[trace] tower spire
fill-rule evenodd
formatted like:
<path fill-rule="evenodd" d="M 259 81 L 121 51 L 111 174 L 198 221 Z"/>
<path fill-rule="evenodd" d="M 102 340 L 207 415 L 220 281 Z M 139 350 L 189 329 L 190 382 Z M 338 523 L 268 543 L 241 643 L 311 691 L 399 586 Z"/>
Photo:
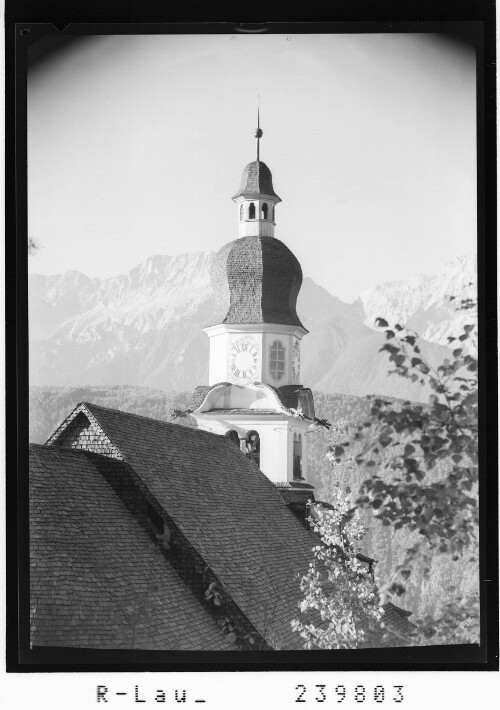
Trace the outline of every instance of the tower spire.
<path fill-rule="evenodd" d="M 260 158 L 260 139 L 264 133 L 260 128 L 260 95 L 258 95 L 257 100 L 257 128 L 254 135 L 257 139 L 257 162 Z"/>

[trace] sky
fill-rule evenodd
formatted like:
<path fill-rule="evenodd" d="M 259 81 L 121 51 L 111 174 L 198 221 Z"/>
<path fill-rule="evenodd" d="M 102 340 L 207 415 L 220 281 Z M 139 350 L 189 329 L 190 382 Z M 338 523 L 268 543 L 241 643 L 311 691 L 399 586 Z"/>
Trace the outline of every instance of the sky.
<path fill-rule="evenodd" d="M 29 262 L 32 273 L 51 274 L 74 270 L 102 278 L 126 272 L 151 255 L 216 250 L 238 236 L 237 208 L 230 198 L 237 191 L 244 166 L 256 157 L 255 138 L 257 95 L 261 110 L 261 158 L 272 171 L 275 192 L 284 200 L 276 209 L 276 237 L 286 243 L 301 262 L 303 272 L 342 300 L 353 301 L 367 286 L 436 271 L 456 256 L 476 252 L 476 178 L 475 51 L 466 44 L 438 34 L 396 34 L 90 36 L 45 56 L 31 67 L 28 84 L 28 233 L 41 247 Z"/>

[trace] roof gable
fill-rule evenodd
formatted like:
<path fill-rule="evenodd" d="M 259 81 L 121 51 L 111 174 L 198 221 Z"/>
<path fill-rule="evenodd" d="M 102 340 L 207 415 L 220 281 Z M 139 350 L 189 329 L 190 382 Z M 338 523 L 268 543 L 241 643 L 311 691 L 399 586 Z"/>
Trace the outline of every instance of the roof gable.
<path fill-rule="evenodd" d="M 61 424 L 45 443 L 49 445 L 54 445 L 62 447 L 90 451 L 119 460 L 124 460 L 123 455 L 117 447 L 110 439 L 94 415 L 84 403 L 80 403 Z"/>

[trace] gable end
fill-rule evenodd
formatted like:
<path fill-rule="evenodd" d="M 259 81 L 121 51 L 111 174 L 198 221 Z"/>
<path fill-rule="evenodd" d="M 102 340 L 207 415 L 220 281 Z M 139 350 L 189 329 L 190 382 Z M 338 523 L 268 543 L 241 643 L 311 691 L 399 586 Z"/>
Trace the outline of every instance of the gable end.
<path fill-rule="evenodd" d="M 125 460 L 119 449 L 111 441 L 104 431 L 95 417 L 83 403 L 78 405 L 47 441 L 45 445 L 53 445 L 59 447 L 87 451 L 118 460 Z"/>

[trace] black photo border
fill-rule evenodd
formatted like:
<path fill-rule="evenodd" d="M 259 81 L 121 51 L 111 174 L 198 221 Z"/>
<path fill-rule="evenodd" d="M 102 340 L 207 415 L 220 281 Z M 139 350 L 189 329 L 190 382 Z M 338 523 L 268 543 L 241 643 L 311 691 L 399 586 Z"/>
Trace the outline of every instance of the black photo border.
<path fill-rule="evenodd" d="M 171 2 L 160 5 L 148 1 L 133 5 L 103 0 L 72 3 L 62 0 L 8 0 L 5 13 L 6 77 L 6 352 L 6 416 L 7 672 L 177 671 L 346 670 L 498 670 L 498 578 L 497 415 L 496 210 L 495 8 L 493 3 L 431 0 L 404 3 L 380 1 L 344 0 L 334 3 L 310 3 L 306 13 L 315 21 L 306 22 L 305 13 L 267 3 L 249 9 L 246 3 Z M 26 100 L 27 47 L 43 35 L 111 34 L 238 33 L 452 32 L 474 45 L 477 59 L 478 253 L 479 370 L 480 374 L 480 482 L 481 644 L 477 646 L 440 646 L 346 651 L 203 652 L 121 651 L 67 648 L 29 648 L 28 421 L 27 207 Z"/>

